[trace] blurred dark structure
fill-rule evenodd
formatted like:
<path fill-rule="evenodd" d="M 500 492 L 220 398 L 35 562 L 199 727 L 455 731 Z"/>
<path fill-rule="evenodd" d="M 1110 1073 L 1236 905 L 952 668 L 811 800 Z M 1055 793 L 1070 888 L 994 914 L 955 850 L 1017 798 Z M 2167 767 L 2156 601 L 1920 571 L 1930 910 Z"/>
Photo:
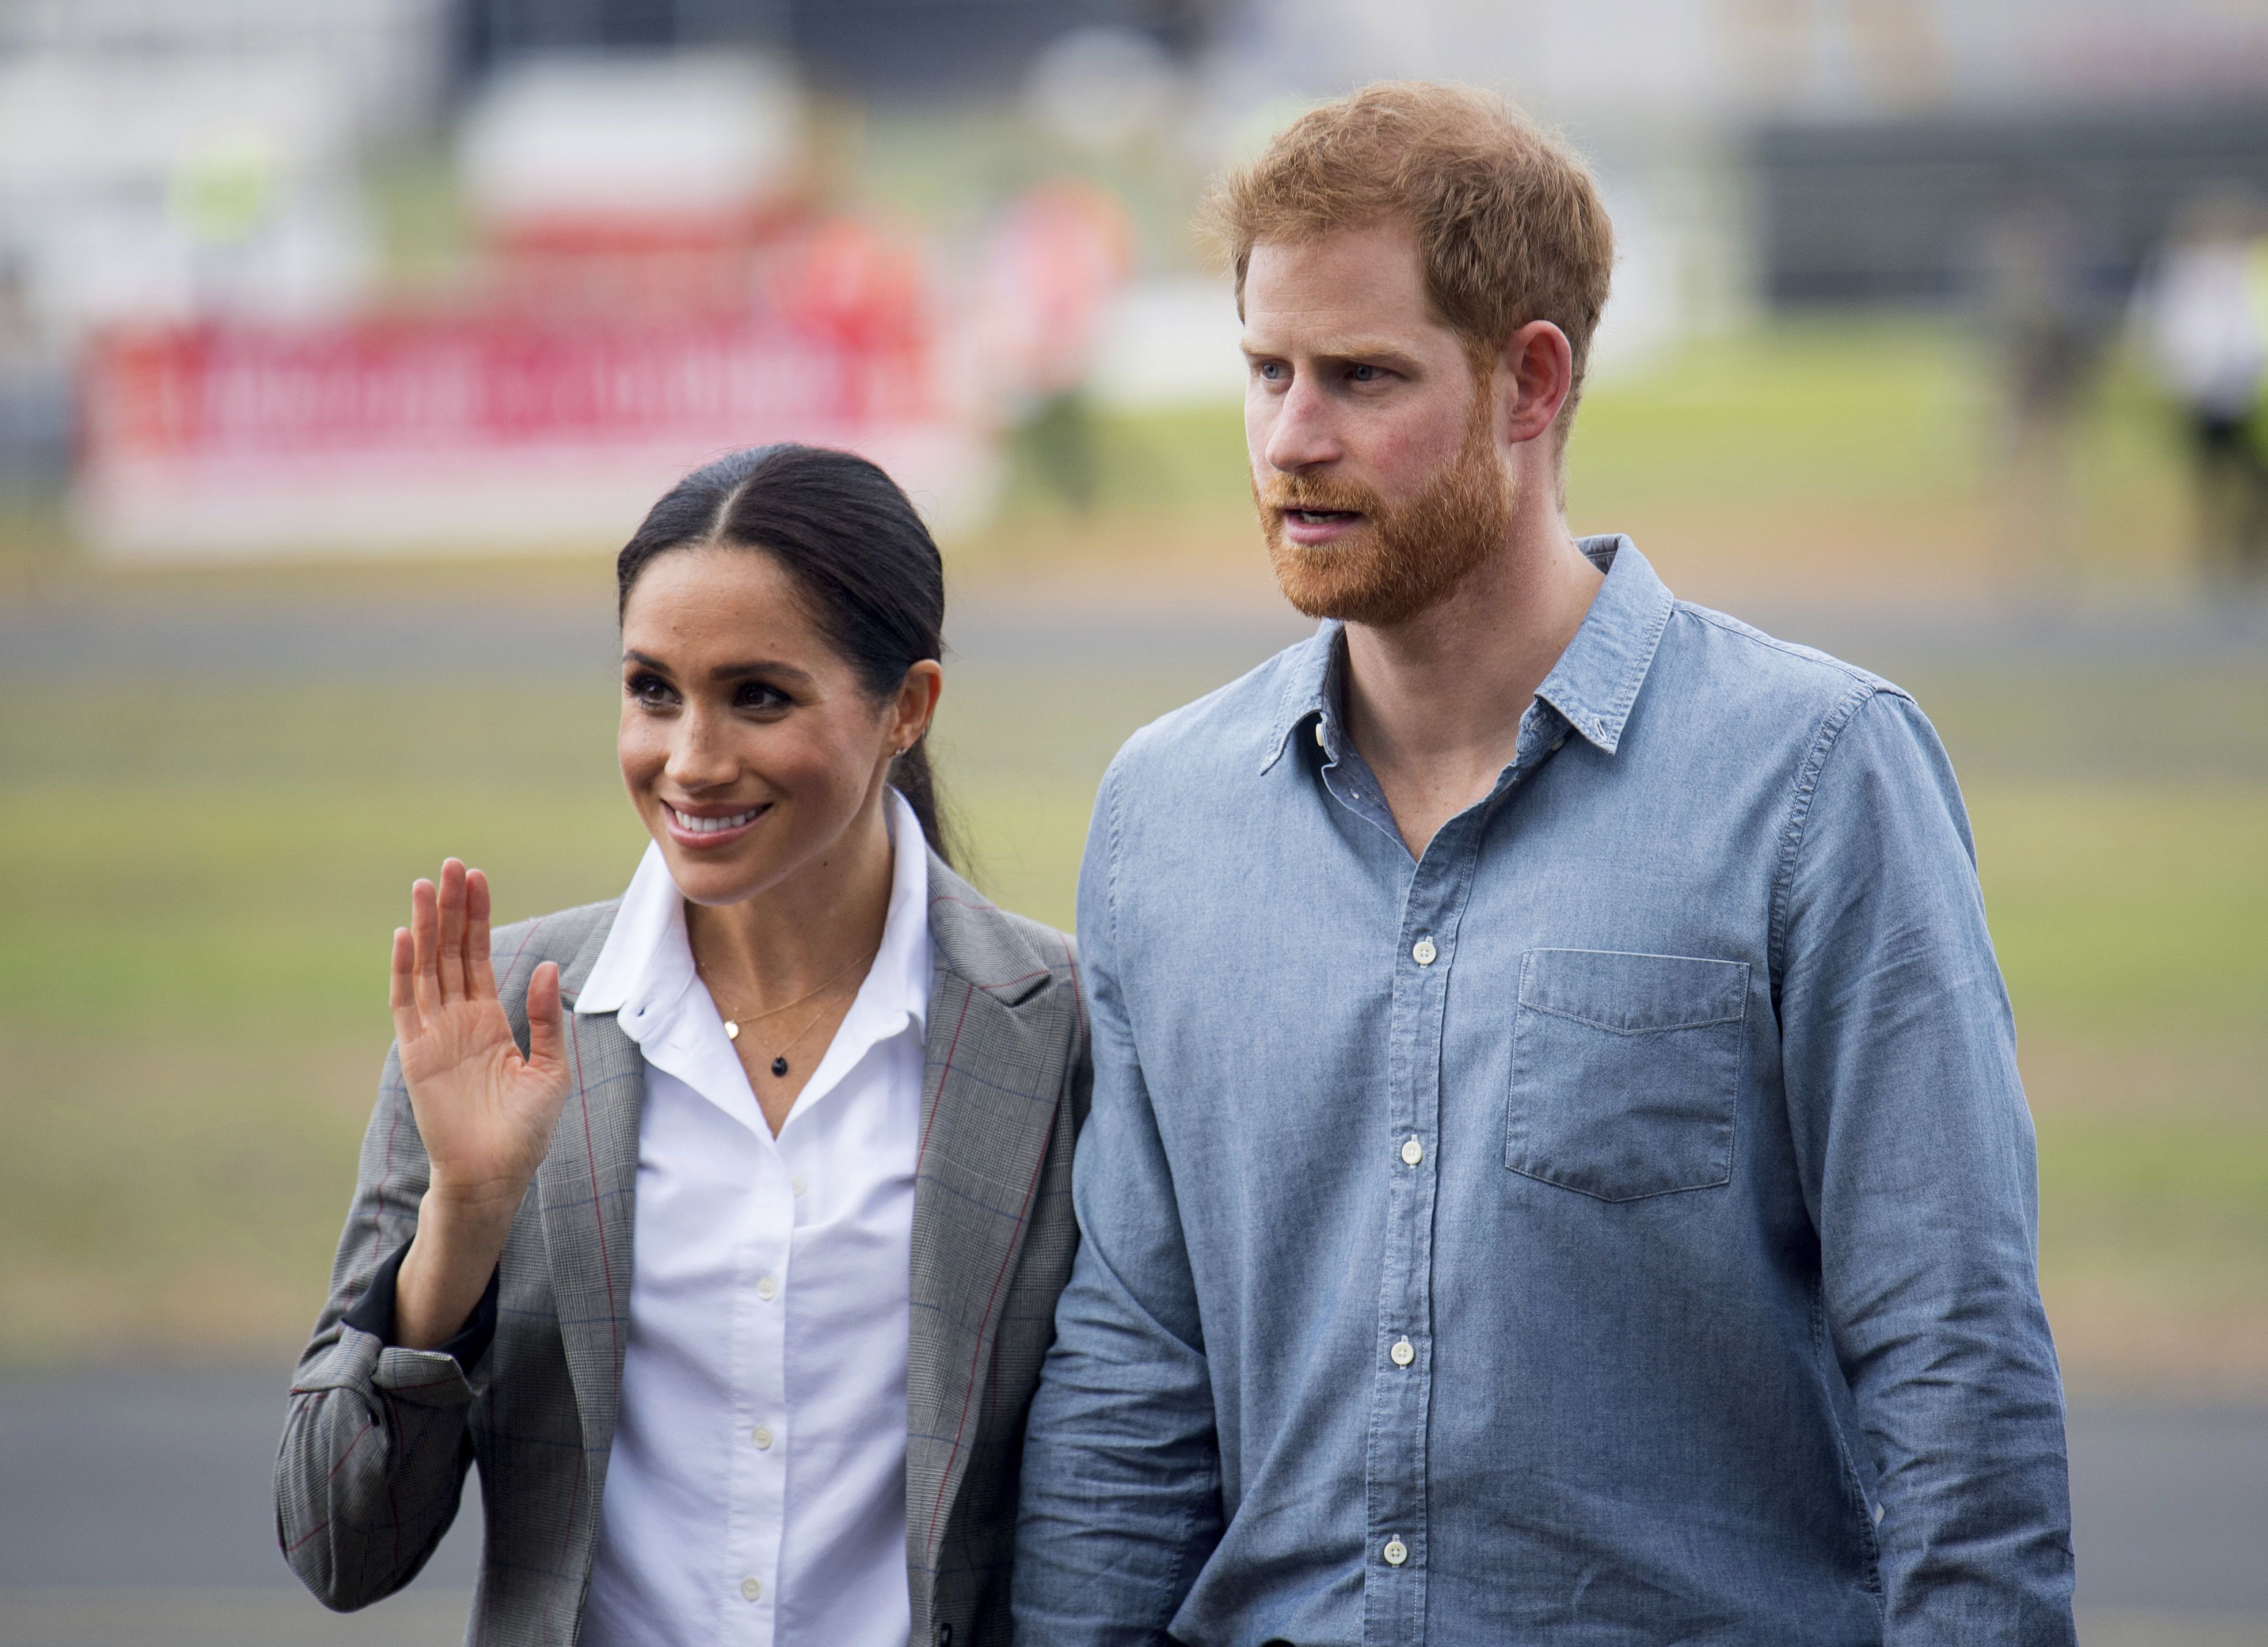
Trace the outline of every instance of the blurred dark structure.
<path fill-rule="evenodd" d="M 2210 108 L 1938 114 L 1873 122 L 1786 121 L 1762 127 L 1751 149 L 1765 296 L 1774 307 L 1947 302 L 1975 292 L 1978 256 L 2014 197 L 2050 196 L 2062 202 L 2084 227 L 2110 284 L 2129 288 L 2168 232 L 2180 203 L 2213 184 L 2241 184 L 2268 190 L 2268 109 L 2253 103 Z"/>
<path fill-rule="evenodd" d="M 823 83 L 849 90 L 939 97 L 1005 91 L 1014 86 L 1037 53 L 1062 35 L 1080 27 L 1109 26 L 1146 32 L 1176 58 L 1192 56 L 1209 36 L 1211 19 L 1230 0 L 455 0 L 454 66 L 460 84 L 476 80 L 499 59 L 530 51 L 732 45 L 764 47 L 790 52 Z"/>

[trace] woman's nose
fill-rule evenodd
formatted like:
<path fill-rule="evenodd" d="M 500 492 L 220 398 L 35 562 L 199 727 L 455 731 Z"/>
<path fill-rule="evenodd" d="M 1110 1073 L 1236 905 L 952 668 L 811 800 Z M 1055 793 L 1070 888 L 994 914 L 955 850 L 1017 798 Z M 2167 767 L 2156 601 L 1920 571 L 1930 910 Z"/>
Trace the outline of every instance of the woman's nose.
<path fill-rule="evenodd" d="M 713 717 L 695 710 L 680 717 L 673 732 L 666 772 L 672 783 L 688 790 L 725 786 L 738 776 L 739 763 L 730 744 Z"/>

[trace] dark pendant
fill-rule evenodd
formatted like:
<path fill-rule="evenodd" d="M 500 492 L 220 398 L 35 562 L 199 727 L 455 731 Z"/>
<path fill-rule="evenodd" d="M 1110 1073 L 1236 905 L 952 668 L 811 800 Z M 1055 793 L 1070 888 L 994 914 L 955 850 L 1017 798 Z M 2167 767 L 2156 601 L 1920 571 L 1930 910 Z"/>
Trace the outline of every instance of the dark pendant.
<path fill-rule="evenodd" d="M 771 1073 L 777 1077 L 784 1077 L 789 1072 L 789 1064 L 784 1056 L 776 1056 L 770 1065 Z"/>

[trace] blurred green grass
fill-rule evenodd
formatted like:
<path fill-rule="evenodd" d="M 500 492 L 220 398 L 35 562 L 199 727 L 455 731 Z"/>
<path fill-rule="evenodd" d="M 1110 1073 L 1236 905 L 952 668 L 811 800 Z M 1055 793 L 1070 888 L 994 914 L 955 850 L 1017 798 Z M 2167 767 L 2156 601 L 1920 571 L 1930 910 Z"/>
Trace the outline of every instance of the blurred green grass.
<path fill-rule="evenodd" d="M 453 852 L 490 870 L 506 919 L 614 893 L 644 844 L 614 772 L 610 679 L 231 674 L 218 660 L 183 680 L 148 666 L 0 675 L 0 1363 L 136 1355 L 286 1356 L 317 1305 L 386 1037 L 385 945 L 412 879 Z M 1993 931 L 2015 1008 L 2041 1143 L 2043 1276 L 2074 1380 L 2268 1393 L 2268 658 L 2235 653 L 2103 657 L 2051 644 L 1866 662 L 1915 690 L 1948 741 L 1971 807 Z M 1578 530 L 1631 527 L 1680 592 L 1753 613 L 1744 590 L 1795 608 L 1862 607 L 1890 580 L 1949 615 L 1973 610 L 1993 517 L 1990 395 L 1954 329 L 1896 320 L 1696 344 L 1646 376 L 1594 386 L 1573 445 L 1570 511 Z M 1129 730 L 1218 683 L 1227 666 L 1128 658 L 1049 667 L 955 665 L 936 742 L 979 882 L 1007 905 L 1065 926 L 1095 777 Z M 1189 607 L 1223 597 L 1211 564 L 1256 565 L 1234 409 L 1101 420 L 1096 510 L 1072 517 L 1020 472 L 1003 520 L 954 552 L 963 583 L 1003 589 L 1051 564 L 1170 562 L 1157 588 Z M 2142 607 L 2164 611 L 2180 597 L 2179 474 L 2159 409 L 2123 366 L 2107 375 L 2080 437 L 2088 562 L 2113 594 L 2144 577 Z M 52 539 L 52 510 L 0 528 L 0 599 L 277 592 L 337 617 L 369 590 L 429 592 L 439 568 L 295 569 L 103 581 Z M 448 570 L 475 603 L 606 595 L 602 569 L 584 563 Z"/>
<path fill-rule="evenodd" d="M 385 1039 L 385 943 L 411 879 L 453 851 L 489 868 L 508 918 L 612 893 L 625 882 L 644 840 L 612 772 L 610 685 L 417 687 L 310 683 L 283 691 L 218 683 L 83 692 L 17 682 L 0 726 L 0 762 L 11 775 L 0 820 L 0 1053 L 13 1069 L 0 1110 L 14 1145 L 0 1160 L 0 1359 L 39 1360 L 169 1343 L 178 1351 L 281 1351 L 316 1302 Z M 2048 1273 L 2240 1314 L 2268 1306 L 2268 1111 L 2242 1073 L 2264 1048 L 2260 1004 L 2268 999 L 2268 785 L 2224 777 L 2094 783 L 1982 771 L 1967 777 L 1996 939 L 2025 1040 L 2068 1054 L 2033 1096 L 2040 1113 Z M 1208 684 L 1200 671 L 1131 671 L 1072 680 L 964 669 L 938 734 L 941 761 L 982 880 L 1005 903 L 1065 926 L 1094 779 L 1123 732 Z"/>

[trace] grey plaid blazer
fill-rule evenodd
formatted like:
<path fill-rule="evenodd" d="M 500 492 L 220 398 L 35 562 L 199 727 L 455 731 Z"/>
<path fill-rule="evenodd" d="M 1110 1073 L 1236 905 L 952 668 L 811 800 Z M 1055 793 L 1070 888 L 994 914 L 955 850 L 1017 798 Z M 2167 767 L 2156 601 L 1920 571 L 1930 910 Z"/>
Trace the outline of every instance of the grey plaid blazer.
<path fill-rule="evenodd" d="M 576 1086 L 501 1258 L 498 1327 L 490 1349 L 468 1376 L 449 1355 L 392 1347 L 342 1321 L 385 1257 L 410 1237 L 429 1172 L 394 1054 L 387 1059 L 325 1307 L 298 1367 L 276 1473 L 278 1535 L 288 1562 L 316 1596 L 334 1609 L 355 1609 L 394 1592 L 413 1578 L 453 1520 L 468 1467 L 477 1464 L 487 1532 L 468 1641 L 486 1647 L 573 1643 L 579 1633 L 616 1410 L 627 1321 L 643 1062 L 638 1048 L 609 1018 L 581 1019 L 566 1013 Z M 1054 930 L 998 909 L 932 856 L 930 915 L 934 962 L 912 1239 L 907 1516 L 913 1643 L 980 1647 L 1009 1642 L 1008 1588 L 1023 1427 L 1077 1242 L 1070 1195 L 1072 1147 L 1089 1101 L 1088 1038 L 1071 945 Z M 611 901 L 498 930 L 499 992 L 524 1046 L 526 988 L 537 963 L 556 960 L 570 1008 L 611 929 Z"/>

